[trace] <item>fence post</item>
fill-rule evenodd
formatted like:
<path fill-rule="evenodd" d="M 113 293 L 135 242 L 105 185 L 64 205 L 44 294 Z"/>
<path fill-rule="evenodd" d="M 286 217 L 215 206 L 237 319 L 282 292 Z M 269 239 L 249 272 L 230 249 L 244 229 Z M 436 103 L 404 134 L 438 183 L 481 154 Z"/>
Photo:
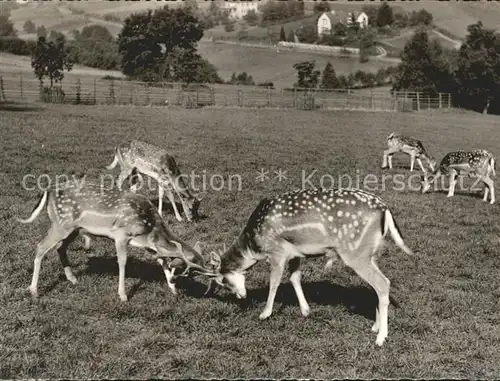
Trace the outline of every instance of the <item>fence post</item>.
<path fill-rule="evenodd" d="M 347 90 L 346 106 L 347 109 L 349 109 L 350 101 L 350 94 L 351 92 L 349 87 Z"/>
<path fill-rule="evenodd" d="M 442 107 L 442 95 L 443 94 L 439 93 L 439 109 L 443 108 Z"/>
<path fill-rule="evenodd" d="M 428 94 L 428 109 L 429 111 L 431 107 L 430 106 L 430 97 Z"/>
<path fill-rule="evenodd" d="M 0 102 L 5 102 L 6 100 L 4 89 L 3 77 L 1 75 L 0 78 Z"/>
<path fill-rule="evenodd" d="M 239 87 L 237 90 L 238 106 L 241 107 L 242 105 L 242 91 Z"/>
<path fill-rule="evenodd" d="M 416 92 L 417 102 L 417 111 L 420 111 L 420 93 L 418 92 Z"/>
<path fill-rule="evenodd" d="M 295 108 L 297 108 L 297 89 L 295 86 L 294 91 L 293 106 Z"/>
<path fill-rule="evenodd" d="M 370 99 L 371 108 L 373 111 L 375 107 L 374 106 L 374 98 L 373 87 L 371 90 Z"/>
<path fill-rule="evenodd" d="M 267 92 L 267 106 L 270 107 L 271 105 L 271 89 L 268 85 Z"/>
<path fill-rule="evenodd" d="M 98 104 L 97 103 L 96 94 L 96 79 L 94 78 L 93 88 L 94 92 L 93 90 L 94 94 L 94 105 Z"/>
<path fill-rule="evenodd" d="M 452 94 L 448 93 L 448 109 L 451 108 L 451 95 Z"/>
<path fill-rule="evenodd" d="M 22 102 L 23 99 L 23 78 L 21 74 L 20 76 L 20 96 Z"/>

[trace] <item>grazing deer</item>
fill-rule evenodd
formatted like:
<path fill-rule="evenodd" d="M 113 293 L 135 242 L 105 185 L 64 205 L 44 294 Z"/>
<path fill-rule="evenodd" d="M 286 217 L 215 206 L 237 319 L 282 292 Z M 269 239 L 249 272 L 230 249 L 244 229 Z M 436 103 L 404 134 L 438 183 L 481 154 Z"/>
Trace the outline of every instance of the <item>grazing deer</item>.
<path fill-rule="evenodd" d="M 203 261 L 198 242 L 193 249 L 171 232 L 151 202 L 144 196 L 130 192 L 123 192 L 116 189 L 105 189 L 95 183 L 87 182 L 80 184 L 70 181 L 61 186 L 46 191 L 28 219 L 17 219 L 22 223 L 31 223 L 36 219 L 46 204 L 51 226 L 46 236 L 37 246 L 32 282 L 28 289 L 33 296 L 37 297 L 37 288 L 41 262 L 46 253 L 58 245 L 57 251 L 67 279 L 74 285 L 77 281 L 71 270 L 67 256 L 67 248 L 78 235 L 79 229 L 88 234 L 114 239 L 119 267 L 119 282 L 118 293 L 121 301 L 127 301 L 124 279 L 127 256 L 127 245 L 144 248 L 155 257 L 164 270 L 168 285 L 171 291 L 176 295 L 176 288 L 173 282 L 175 269 L 182 265 L 181 258 L 187 266 L 183 275 L 191 268 L 205 270 L 201 265 Z M 172 263 L 166 262 L 173 258 Z"/>
<path fill-rule="evenodd" d="M 308 316 L 310 308 L 304 296 L 301 284 L 300 260 L 304 258 L 327 255 L 328 260 L 325 267 L 329 267 L 338 256 L 362 278 L 374 288 L 378 296 L 379 302 L 372 331 L 379 332 L 375 343 L 381 347 L 388 334 L 388 313 L 390 281 L 385 277 L 376 264 L 376 253 L 388 231 L 395 242 L 406 254 L 413 255 L 412 251 L 406 246 L 387 206 L 375 195 L 356 189 L 313 189 L 287 193 L 275 198 L 262 200 L 250 217 L 246 226 L 230 247 L 221 254 L 212 253 L 211 260 L 213 267 L 212 280 L 234 293 L 238 299 L 246 298 L 245 277 L 246 271 L 261 260 L 267 259 L 271 265 L 269 295 L 260 319 L 266 319 L 271 315 L 276 292 L 279 285 L 286 265 L 291 273 L 290 280 L 297 296 L 302 316 Z"/>
<path fill-rule="evenodd" d="M 178 167 L 174 158 L 170 155 L 165 150 L 153 145 L 137 140 L 133 140 L 117 147 L 116 146 L 114 159 L 112 163 L 105 168 L 110 170 L 115 168 L 118 163 L 120 166 L 120 173 L 117 182 L 118 187 L 121 188 L 123 181 L 134 173 L 137 177 L 142 179 L 141 173 L 151 177 L 158 182 L 159 202 L 158 211 L 162 214 L 163 197 L 165 192 L 169 201 L 172 204 L 176 219 L 179 221 L 183 220 L 177 208 L 174 198 L 174 190 L 180 199 L 187 220 L 190 221 L 197 218 L 201 198 L 192 192 L 186 184 L 185 180 Z M 130 188 L 134 193 L 137 189 L 137 183 Z"/>
<path fill-rule="evenodd" d="M 453 197 L 457 180 L 457 176 L 466 175 L 469 177 L 475 177 L 486 185 L 483 201 L 487 202 L 488 194 L 490 192 L 490 204 L 495 203 L 494 187 L 494 183 L 490 176 L 495 176 L 495 160 L 493 155 L 489 151 L 478 149 L 476 150 L 451 152 L 445 155 L 438 168 L 431 173 L 422 177 L 422 193 L 428 191 L 432 183 L 441 176 L 449 175 L 450 181 L 449 189 L 447 197 Z"/>
<path fill-rule="evenodd" d="M 404 153 L 410 156 L 410 171 L 413 171 L 415 158 L 425 174 L 426 172 L 421 160 L 425 160 L 431 169 L 431 171 L 434 171 L 436 165 L 436 161 L 432 156 L 428 154 L 420 141 L 413 138 L 395 134 L 396 133 L 391 133 L 387 138 L 387 144 L 388 148 L 384 151 L 382 168 L 386 168 L 388 165 L 391 170 L 392 168 L 392 157 L 395 153 L 400 152 Z"/>

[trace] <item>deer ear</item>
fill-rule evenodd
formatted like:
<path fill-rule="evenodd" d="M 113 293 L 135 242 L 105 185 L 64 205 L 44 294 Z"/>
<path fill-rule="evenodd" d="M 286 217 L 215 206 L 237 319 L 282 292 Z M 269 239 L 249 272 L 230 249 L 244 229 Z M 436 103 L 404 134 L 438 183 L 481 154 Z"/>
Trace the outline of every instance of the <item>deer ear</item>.
<path fill-rule="evenodd" d="M 200 254 L 201 256 L 202 252 L 201 246 L 199 241 L 198 240 L 194 246 L 194 250 Z"/>

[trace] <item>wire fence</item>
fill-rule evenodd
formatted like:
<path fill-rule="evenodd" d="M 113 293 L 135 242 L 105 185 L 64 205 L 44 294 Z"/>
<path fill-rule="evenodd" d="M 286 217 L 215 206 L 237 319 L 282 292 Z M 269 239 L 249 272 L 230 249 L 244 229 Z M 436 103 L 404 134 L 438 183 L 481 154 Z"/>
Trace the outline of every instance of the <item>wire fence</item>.
<path fill-rule="evenodd" d="M 194 108 L 206 106 L 236 107 L 261 107 L 311 109 L 358 109 L 388 111 L 417 111 L 431 109 L 452 107 L 451 94 L 441 93 L 436 96 L 431 96 L 416 92 L 395 92 L 372 89 L 338 89 L 332 90 L 291 88 L 293 89 L 278 89 L 271 87 L 227 85 L 205 85 L 195 84 L 185 85 L 178 83 L 150 83 L 124 80 L 100 79 L 85 77 L 55 85 L 51 90 L 42 87 L 36 79 L 28 79 L 22 76 L 15 78 L 4 78 L 0 76 L 0 102 L 39 102 L 95 105 L 99 104 L 122 105 L 171 106 Z"/>

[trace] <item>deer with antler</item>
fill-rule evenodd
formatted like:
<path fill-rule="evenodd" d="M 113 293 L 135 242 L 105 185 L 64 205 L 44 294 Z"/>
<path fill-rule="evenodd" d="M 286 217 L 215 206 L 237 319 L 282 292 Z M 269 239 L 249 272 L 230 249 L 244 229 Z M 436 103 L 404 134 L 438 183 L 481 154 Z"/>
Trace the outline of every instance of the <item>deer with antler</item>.
<path fill-rule="evenodd" d="M 413 171 L 415 160 L 416 160 L 423 172 L 427 173 L 423 165 L 422 160 L 426 161 L 432 171 L 434 171 L 436 165 L 436 161 L 432 156 L 428 154 L 420 140 L 409 137 L 392 133 L 386 139 L 388 148 L 384 151 L 382 168 L 386 168 L 388 165 L 391 170 L 392 168 L 392 158 L 394 154 L 400 152 L 410 156 L 410 171 Z"/>
<path fill-rule="evenodd" d="M 72 271 L 67 256 L 67 248 L 78 235 L 80 231 L 97 236 L 102 236 L 114 239 L 119 267 L 119 282 L 118 293 L 121 301 L 127 301 L 124 279 L 128 245 L 143 248 L 154 256 L 163 268 L 169 288 L 175 294 L 177 293 L 174 281 L 176 268 L 186 265 L 186 270 L 180 275 L 186 275 L 190 269 L 207 270 L 202 266 L 204 261 L 197 243 L 193 248 L 172 233 L 151 202 L 145 197 L 139 194 L 112 189 L 107 189 L 95 183 L 87 181 L 81 183 L 70 181 L 45 191 L 28 219 L 17 219 L 22 223 L 26 224 L 34 221 L 46 206 L 51 225 L 46 237 L 37 245 L 32 281 L 28 289 L 33 297 L 37 297 L 37 288 L 42 259 L 49 251 L 58 246 L 57 251 L 67 280 L 76 285 L 77 280 Z"/>
<path fill-rule="evenodd" d="M 492 153 L 486 150 L 479 149 L 468 151 L 457 151 L 446 154 L 443 158 L 438 168 L 431 173 L 423 176 L 422 181 L 422 193 L 427 192 L 430 188 L 431 184 L 440 177 L 445 175 L 449 175 L 449 189 L 447 197 L 453 197 L 458 176 L 476 177 L 478 181 L 482 181 L 485 185 L 485 191 L 483 201 L 487 202 L 488 194 L 490 194 L 490 204 L 495 203 L 494 186 L 494 181 L 490 178 L 495 175 L 495 168 L 496 164 L 495 159 Z"/>
<path fill-rule="evenodd" d="M 376 263 L 376 253 L 388 232 L 399 248 L 409 255 L 413 254 L 404 241 L 389 209 L 384 202 L 373 194 L 357 189 L 312 189 L 292 192 L 270 199 L 263 199 L 251 215 L 244 229 L 230 247 L 221 254 L 211 253 L 212 274 L 206 273 L 218 284 L 228 289 L 240 299 L 246 297 L 245 273 L 260 260 L 269 260 L 271 268 L 269 294 L 264 310 L 260 315 L 260 319 L 266 319 L 271 315 L 275 296 L 286 265 L 291 273 L 290 279 L 297 297 L 302 315 L 307 316 L 311 311 L 302 290 L 300 263 L 303 258 L 326 256 L 328 260 L 326 266 L 330 267 L 338 256 L 361 277 L 374 288 L 378 296 L 379 302 L 372 331 L 379 332 L 375 343 L 381 347 L 388 334 L 388 311 L 390 282 L 379 269 Z"/>
<path fill-rule="evenodd" d="M 175 216 L 178 221 L 183 220 L 177 208 L 175 201 L 174 192 L 178 195 L 182 205 L 185 216 L 188 221 L 198 218 L 198 212 L 201 200 L 200 194 L 193 193 L 188 186 L 174 158 L 165 150 L 154 145 L 137 140 L 133 140 L 129 142 L 116 147 L 114 159 L 112 163 L 105 167 L 110 170 L 114 169 L 119 163 L 120 167 L 120 172 L 117 182 L 118 187 L 121 188 L 123 181 L 132 175 L 135 182 L 131 189 L 134 193 L 137 189 L 137 179 L 142 179 L 141 173 L 149 176 L 158 182 L 159 201 L 158 210 L 162 214 L 163 199 L 165 192 L 168 199 L 172 205 Z"/>

